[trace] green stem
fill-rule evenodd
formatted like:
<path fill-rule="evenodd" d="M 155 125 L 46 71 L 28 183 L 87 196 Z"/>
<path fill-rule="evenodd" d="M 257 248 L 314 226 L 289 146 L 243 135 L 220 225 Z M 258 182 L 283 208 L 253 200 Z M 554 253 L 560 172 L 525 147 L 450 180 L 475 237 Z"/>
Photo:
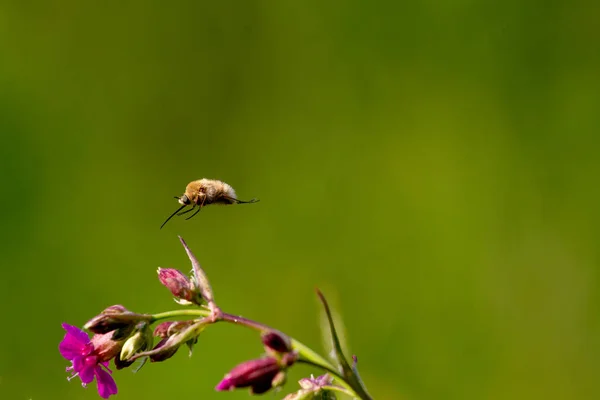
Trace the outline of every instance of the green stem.
<path fill-rule="evenodd" d="M 341 384 L 351 390 L 351 386 L 347 385 L 342 375 L 325 359 L 317 353 L 305 345 L 299 342 L 292 338 L 292 347 L 297 350 L 301 358 L 297 361 L 307 364 L 315 366 L 323 369 L 327 371 L 336 377 L 343 383 Z"/>
<path fill-rule="evenodd" d="M 208 310 L 196 309 L 190 309 L 188 310 L 175 310 L 161 313 L 153 314 L 150 322 L 153 323 L 159 320 L 164 319 L 184 317 L 207 317 L 212 313 Z"/>

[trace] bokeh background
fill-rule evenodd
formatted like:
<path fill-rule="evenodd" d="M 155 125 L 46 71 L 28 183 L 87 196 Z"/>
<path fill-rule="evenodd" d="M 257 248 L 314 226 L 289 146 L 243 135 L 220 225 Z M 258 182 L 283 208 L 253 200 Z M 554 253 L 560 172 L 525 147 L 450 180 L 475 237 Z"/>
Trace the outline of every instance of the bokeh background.
<path fill-rule="evenodd" d="M 57 351 L 64 321 L 80 326 L 107 306 L 119 303 L 139 312 L 158 312 L 176 308 L 169 293 L 157 283 L 156 267 L 190 268 L 176 235 L 183 235 L 206 269 L 223 309 L 271 324 L 318 349 L 322 348 L 314 286 L 322 288 L 344 320 L 349 350 L 358 355 L 363 378 L 376 399 L 600 399 L 600 332 L 599 259 L 600 5 L 593 1 L 373 1 L 261 1 L 255 2 L 153 1 L 87 2 L 61 0 L 48 2 L 3 1 L 0 7 L 0 140 L 2 239 L 0 394 L 1 399 L 98 399 L 94 384 L 85 391 L 76 381 L 66 382 L 65 363 Z M 244 399 L 247 392 L 217 393 L 212 389 L 229 368 L 263 351 L 254 333 L 221 323 L 203 334 L 191 360 L 183 351 L 168 362 L 148 365 L 135 375 L 128 370 L 115 372 L 121 399 L 203 398 Z M 235 187 L 241 199 L 261 198 L 255 205 L 207 208 L 193 220 L 173 219 L 162 231 L 157 228 L 178 205 L 173 197 L 182 193 L 187 182 L 204 177 L 222 179 Z M 286 390 L 294 388 L 296 379 L 316 371 L 301 365 L 293 369 Z"/>

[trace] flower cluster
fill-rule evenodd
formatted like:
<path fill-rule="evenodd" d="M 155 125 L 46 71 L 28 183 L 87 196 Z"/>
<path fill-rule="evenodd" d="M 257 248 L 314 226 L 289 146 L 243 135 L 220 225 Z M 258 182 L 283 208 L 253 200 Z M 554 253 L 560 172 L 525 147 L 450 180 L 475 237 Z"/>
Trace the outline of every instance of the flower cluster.
<path fill-rule="evenodd" d="M 258 322 L 223 312 L 217 305 L 206 275 L 184 241 L 180 239 L 192 263 L 193 273 L 190 278 L 179 270 L 168 268 L 158 268 L 158 279 L 171 293 L 179 304 L 196 306 L 195 310 L 172 311 L 156 314 L 141 314 L 130 311 L 121 305 L 110 306 L 87 322 L 84 327 L 92 336 L 72 325 L 63 324 L 66 333 L 59 345 L 60 354 L 72 364 L 66 369 L 70 373 L 69 380 L 78 377 L 84 387 L 96 379 L 99 396 L 106 399 L 118 392 L 109 364 L 112 360 L 117 370 L 129 367 L 137 360 L 160 362 L 168 360 L 184 345 L 188 347 L 190 354 L 200 335 L 207 327 L 218 322 L 228 322 L 258 331 L 266 354 L 261 357 L 243 362 L 232 368 L 216 386 L 216 391 L 227 391 L 240 388 L 249 388 L 251 394 L 261 394 L 285 384 L 287 370 L 299 361 L 324 370 L 332 375 L 327 374 L 317 378 L 310 377 L 300 381 L 300 390 L 287 396 L 286 399 L 335 399 L 334 392 L 345 393 L 356 398 L 371 400 L 358 376 L 355 365 L 349 366 L 340 350 L 336 346 L 336 359 L 343 361 L 338 365 L 334 365 L 297 341 L 279 331 Z M 317 292 L 329 317 L 330 313 L 322 293 Z M 332 338 L 338 340 L 330 318 Z M 340 382 L 333 386 L 334 377 Z M 179 320 L 159 321 L 179 318 Z M 159 340 L 155 345 L 155 336 Z M 158 324 L 152 329 L 154 323 Z"/>
<path fill-rule="evenodd" d="M 106 309 L 100 314 L 85 324 L 85 328 L 94 333 L 90 340 L 88 334 L 78 328 L 68 324 L 63 324 L 66 333 L 59 346 L 59 350 L 62 356 L 71 362 L 71 366 L 66 369 L 72 373 L 70 378 L 79 377 L 85 387 L 96 378 L 100 396 L 106 398 L 117 393 L 117 388 L 114 380 L 111 376 L 112 372 L 108 367 L 110 360 L 114 360 L 115 368 L 120 369 L 130 366 L 133 362 L 128 359 L 137 352 L 147 350 L 152 344 L 152 336 L 149 330 L 149 316 L 133 313 L 120 305 L 114 305 Z"/>

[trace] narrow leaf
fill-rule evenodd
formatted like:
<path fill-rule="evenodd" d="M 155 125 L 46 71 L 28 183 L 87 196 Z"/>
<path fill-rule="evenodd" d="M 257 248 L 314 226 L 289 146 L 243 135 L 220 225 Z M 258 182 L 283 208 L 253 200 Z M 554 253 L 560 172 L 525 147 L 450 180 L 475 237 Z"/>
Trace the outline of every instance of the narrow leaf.
<path fill-rule="evenodd" d="M 330 327 L 334 350 L 335 355 L 340 365 L 341 371 L 340 371 L 346 382 L 349 383 L 353 390 L 364 400 L 371 399 L 360 379 L 355 372 L 353 367 L 348 362 L 344 356 L 340 340 L 337 334 L 331 311 L 325 297 L 317 287 L 316 292 L 323 305 Z"/>
<path fill-rule="evenodd" d="M 346 377 L 353 375 L 353 372 L 343 353 L 341 343 L 337 334 L 331 311 L 329 306 L 324 296 L 320 290 L 316 288 L 316 292 L 319 298 L 323 305 L 324 309 L 329 325 L 333 347 L 333 352 L 335 357 L 338 362 L 341 369 L 341 373 Z"/>

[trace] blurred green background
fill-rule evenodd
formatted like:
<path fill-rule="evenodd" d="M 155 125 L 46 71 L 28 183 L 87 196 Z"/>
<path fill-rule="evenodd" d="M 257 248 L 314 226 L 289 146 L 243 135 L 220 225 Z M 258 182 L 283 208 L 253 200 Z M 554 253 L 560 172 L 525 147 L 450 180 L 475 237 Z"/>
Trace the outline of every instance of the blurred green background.
<path fill-rule="evenodd" d="M 600 333 L 599 258 L 600 6 L 595 1 L 430 1 L 412 2 L 304 1 L 220 2 L 180 1 L 70 2 L 3 2 L 0 6 L 0 163 L 2 170 L 2 327 L 0 335 L 0 398 L 5 399 L 98 399 L 94 384 L 85 391 L 76 381 L 66 382 L 65 362 L 57 351 L 64 321 L 80 326 L 107 306 L 118 303 L 138 312 L 157 312 L 177 308 L 156 278 L 156 267 L 191 267 L 176 237 L 181 234 L 201 260 L 223 309 L 273 325 L 320 350 L 319 311 L 313 287 L 321 287 L 344 319 L 350 351 L 359 356 L 362 377 L 376 399 L 600 399 Z M 244 399 L 247 392 L 217 393 L 212 390 L 225 372 L 242 360 L 258 356 L 263 351 L 254 333 L 221 323 L 203 334 L 191 360 L 183 351 L 167 362 L 149 365 L 135 375 L 128 370 L 115 372 L 120 399 L 204 398 Z M 230 182 L 242 199 L 261 198 L 257 205 L 207 208 L 190 222 L 176 217 L 162 231 L 157 228 L 178 205 L 173 196 L 180 195 L 189 181 L 205 177 Z M 316 371 L 301 365 L 293 369 L 286 391 L 296 387 L 295 380 Z"/>

